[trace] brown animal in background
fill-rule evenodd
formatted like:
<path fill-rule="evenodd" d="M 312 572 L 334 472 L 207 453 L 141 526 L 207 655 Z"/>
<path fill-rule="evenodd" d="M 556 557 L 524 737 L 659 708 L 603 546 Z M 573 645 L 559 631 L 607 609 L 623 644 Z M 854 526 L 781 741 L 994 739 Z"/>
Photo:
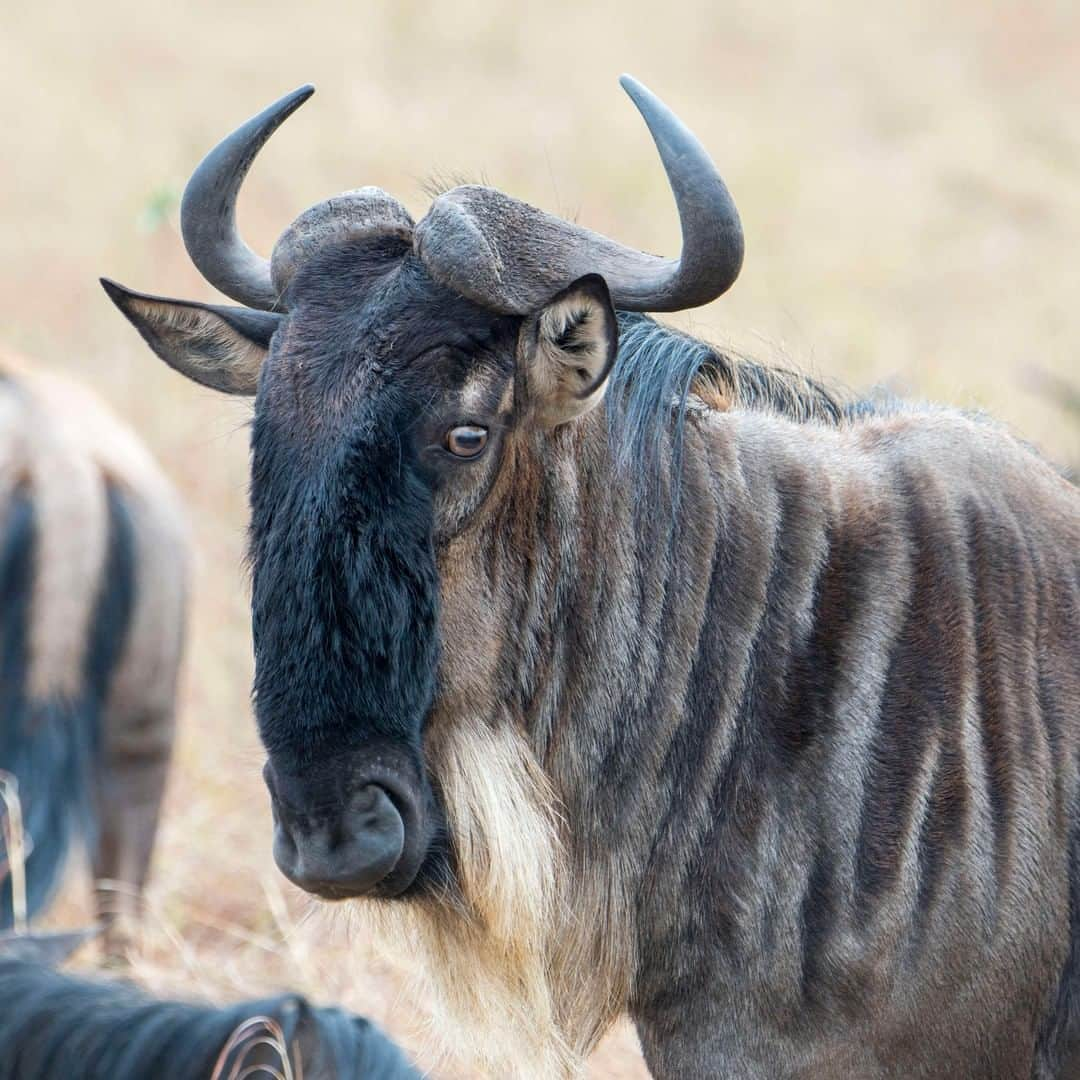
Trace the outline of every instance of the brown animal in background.
<path fill-rule="evenodd" d="M 108 952 L 116 954 L 124 945 L 147 876 L 173 739 L 176 684 L 184 631 L 189 556 L 187 530 L 176 496 L 143 445 L 92 394 L 70 381 L 0 353 L 0 768 L 17 777 L 29 852 L 25 870 L 29 915 L 39 912 L 53 892 L 71 837 L 80 835 L 89 848 Z M 14 917 L 12 876 L 0 874 L 0 927 L 11 927 Z"/>
<path fill-rule="evenodd" d="M 1080 1060 L 1080 494 L 1031 450 L 991 424 L 945 409 L 847 399 L 805 379 L 725 356 L 640 314 L 704 304 L 732 285 L 743 258 L 740 221 L 722 179 L 693 134 L 644 87 L 625 80 L 667 167 L 684 231 L 679 260 L 643 255 L 483 186 L 446 191 L 417 225 L 390 195 L 364 187 L 304 212 L 262 261 L 235 231 L 236 192 L 259 147 L 311 91 L 292 93 L 222 141 L 196 171 L 183 198 L 183 237 L 197 266 L 242 309 L 176 301 L 105 287 L 163 360 L 202 384 L 255 397 L 251 487 L 256 709 L 275 819 L 274 856 L 288 878 L 324 899 L 365 898 L 392 940 L 424 953 L 457 1040 L 494 1076 L 571 1073 L 619 1013 L 631 1014 L 652 1072 L 666 1078 L 1077 1077 Z"/>

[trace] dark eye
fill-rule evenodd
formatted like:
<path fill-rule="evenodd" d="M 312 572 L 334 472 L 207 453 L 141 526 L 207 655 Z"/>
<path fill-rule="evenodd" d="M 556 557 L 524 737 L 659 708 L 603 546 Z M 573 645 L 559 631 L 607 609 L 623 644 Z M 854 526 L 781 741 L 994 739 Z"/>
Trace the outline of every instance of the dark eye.
<path fill-rule="evenodd" d="M 446 448 L 457 457 L 470 458 L 475 457 L 482 452 L 486 445 L 488 437 L 487 429 L 474 425 L 463 425 L 451 429 L 446 435 Z"/>

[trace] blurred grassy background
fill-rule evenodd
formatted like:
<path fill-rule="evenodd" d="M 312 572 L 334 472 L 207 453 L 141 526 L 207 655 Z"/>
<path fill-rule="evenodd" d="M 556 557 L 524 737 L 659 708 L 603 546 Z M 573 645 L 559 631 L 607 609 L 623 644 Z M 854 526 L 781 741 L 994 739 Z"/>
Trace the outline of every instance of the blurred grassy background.
<path fill-rule="evenodd" d="M 432 173 L 474 176 L 648 250 L 675 252 L 678 232 L 669 194 L 644 127 L 614 80 L 627 69 L 662 95 L 710 147 L 741 207 L 747 236 L 747 265 L 730 297 L 676 321 L 714 339 L 859 386 L 885 381 L 911 393 L 990 411 L 1060 461 L 1080 461 L 1080 427 L 1032 379 L 1035 368 L 1078 382 L 1080 332 L 1080 7 L 1072 0 L 1009 3 L 963 0 L 890 4 L 835 0 L 814 13 L 797 0 L 586 4 L 554 0 L 525 8 L 491 2 L 354 4 L 47 0 L 17 7 L 7 0 L 0 42 L 0 341 L 95 386 L 149 442 L 189 503 L 200 553 L 177 758 L 157 860 L 150 933 L 137 971 L 156 988 L 233 996 L 284 983 L 361 1008 L 413 1042 L 424 1003 L 398 996 L 394 973 L 370 969 L 271 869 L 268 812 L 247 698 L 251 661 L 242 555 L 248 407 L 185 384 L 156 362 L 102 295 L 95 278 L 106 273 L 136 288 L 191 298 L 212 297 L 186 260 L 176 230 L 176 199 L 200 155 L 234 125 L 301 81 L 314 81 L 320 93 L 270 142 L 245 189 L 240 216 L 248 241 L 264 252 L 299 209 L 328 194 L 364 183 L 383 186 L 423 213 L 422 181 Z M 593 1066 L 597 1077 L 640 1076 L 631 1035 L 609 1039 Z M 82 881 L 74 882 L 52 921 L 85 917 Z"/>

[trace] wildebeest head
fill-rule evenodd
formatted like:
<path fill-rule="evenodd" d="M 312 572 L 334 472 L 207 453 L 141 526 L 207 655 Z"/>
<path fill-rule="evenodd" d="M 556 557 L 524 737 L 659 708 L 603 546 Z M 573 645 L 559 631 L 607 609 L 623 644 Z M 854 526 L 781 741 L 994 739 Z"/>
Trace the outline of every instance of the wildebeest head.
<path fill-rule="evenodd" d="M 439 553 L 505 494 L 507 465 L 526 437 L 534 447 L 599 402 L 617 350 L 615 309 L 676 310 L 708 302 L 731 286 L 742 260 L 739 219 L 725 185 L 697 139 L 644 87 L 625 76 L 622 82 L 653 133 L 679 208 L 684 250 L 676 261 L 639 253 L 485 187 L 463 186 L 440 195 L 418 225 L 397 201 L 373 187 L 349 192 L 309 208 L 280 238 L 269 261 L 256 257 L 235 232 L 235 199 L 243 177 L 264 141 L 313 91 L 301 88 L 246 123 L 211 152 L 190 180 L 181 209 L 185 244 L 204 277 L 246 307 L 228 308 L 154 298 L 105 282 L 109 294 L 159 355 L 186 376 L 222 391 L 255 395 L 251 488 L 255 705 L 276 821 L 275 856 L 285 875 L 308 890 L 329 898 L 413 893 L 449 870 L 441 802 L 423 759 L 426 719 L 454 679 L 447 666 L 473 627 L 442 616 Z"/>

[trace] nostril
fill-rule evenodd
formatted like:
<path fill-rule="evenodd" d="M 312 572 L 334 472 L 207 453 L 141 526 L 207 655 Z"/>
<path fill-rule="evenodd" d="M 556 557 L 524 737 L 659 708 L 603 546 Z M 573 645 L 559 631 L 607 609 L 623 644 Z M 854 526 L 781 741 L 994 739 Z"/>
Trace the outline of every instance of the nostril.
<path fill-rule="evenodd" d="M 358 790 L 351 801 L 351 807 L 356 810 L 362 812 L 376 809 L 382 789 L 377 785 L 370 784 Z"/>
<path fill-rule="evenodd" d="M 376 784 L 357 790 L 341 810 L 316 822 L 305 820 L 290 820 L 283 806 L 277 804 L 275 817 L 274 858 L 282 872 L 297 885 L 318 895 L 335 899 L 359 895 L 369 890 L 394 870 L 404 848 L 405 828 L 401 815 L 385 790 Z"/>

